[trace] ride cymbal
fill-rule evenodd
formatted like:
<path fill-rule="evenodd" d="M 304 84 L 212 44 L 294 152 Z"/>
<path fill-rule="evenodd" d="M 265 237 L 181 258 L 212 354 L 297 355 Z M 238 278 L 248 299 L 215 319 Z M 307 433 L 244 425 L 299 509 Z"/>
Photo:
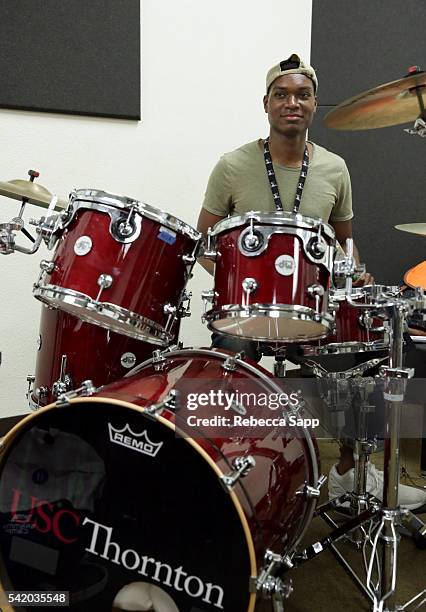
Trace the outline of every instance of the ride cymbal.
<path fill-rule="evenodd" d="M 18 200 L 27 199 L 29 203 L 46 208 L 48 207 L 52 199 L 53 195 L 50 191 L 41 185 L 27 180 L 19 179 L 15 179 L 7 182 L 0 182 L 0 195 Z M 55 208 L 66 208 L 69 203 L 65 200 L 59 198 Z"/>
<path fill-rule="evenodd" d="M 364 130 L 385 127 L 414 121 L 420 116 L 426 102 L 426 72 L 414 72 L 408 76 L 363 92 L 344 101 L 326 115 L 323 121 L 327 127 L 339 130 Z"/>
<path fill-rule="evenodd" d="M 409 224 L 400 224 L 395 226 L 395 228 L 401 231 L 423 236 L 426 236 L 426 223 L 413 223 Z"/>

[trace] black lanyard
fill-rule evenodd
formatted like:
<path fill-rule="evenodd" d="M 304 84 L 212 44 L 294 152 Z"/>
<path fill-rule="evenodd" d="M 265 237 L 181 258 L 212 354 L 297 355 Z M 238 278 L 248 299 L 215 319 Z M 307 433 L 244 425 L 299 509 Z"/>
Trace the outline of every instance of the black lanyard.
<path fill-rule="evenodd" d="M 266 169 L 275 205 L 277 211 L 283 211 L 283 207 L 275 174 L 269 148 L 269 138 L 264 139 L 264 157 Z M 304 155 L 293 207 L 293 212 L 298 214 L 300 206 L 302 195 L 309 167 L 309 159 L 307 145 L 305 145 Z"/>

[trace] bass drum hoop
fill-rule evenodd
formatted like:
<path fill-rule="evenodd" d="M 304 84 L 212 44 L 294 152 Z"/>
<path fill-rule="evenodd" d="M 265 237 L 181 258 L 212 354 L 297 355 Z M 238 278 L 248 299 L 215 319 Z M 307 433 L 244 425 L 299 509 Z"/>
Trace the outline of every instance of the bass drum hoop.
<path fill-rule="evenodd" d="M 8 456 L 8 450 L 13 449 L 13 441 L 23 427 L 38 416 L 52 410 L 59 409 L 56 402 L 47 406 L 25 417 L 14 426 L 4 437 L 1 441 L 0 446 L 1 455 L 0 460 L 0 471 Z M 257 576 L 257 565 L 254 544 L 246 516 L 236 494 L 232 489 L 227 491 L 233 503 L 238 515 L 244 531 L 250 562 L 251 576 Z M 166 426 L 187 441 L 201 456 L 215 473 L 219 480 L 224 474 L 214 462 L 205 450 L 194 440 L 182 432 L 171 421 L 157 414 L 153 416 L 157 421 Z M 69 405 L 91 402 L 104 404 L 107 403 L 127 408 L 141 413 L 145 412 L 145 409 L 132 403 L 104 396 L 100 397 L 93 397 L 75 398 L 69 401 Z M 246 612 L 254 612 L 256 601 L 256 593 L 251 593 L 249 599 L 249 605 Z M 3 588 L 10 586 L 7 580 L 0 576 L 0 585 L 4 590 L 9 590 Z M 3 612 L 12 612 L 14 607 L 5 607 Z M 4 566 L 2 562 L 0 566 Z"/>

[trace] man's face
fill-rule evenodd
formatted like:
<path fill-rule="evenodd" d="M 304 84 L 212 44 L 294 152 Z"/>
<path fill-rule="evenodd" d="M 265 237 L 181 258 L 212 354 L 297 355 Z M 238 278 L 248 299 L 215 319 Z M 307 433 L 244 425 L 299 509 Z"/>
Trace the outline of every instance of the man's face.
<path fill-rule="evenodd" d="M 311 125 L 317 104 L 315 95 L 313 81 L 304 75 L 296 73 L 281 76 L 274 81 L 270 87 L 268 94 L 264 96 L 263 102 L 265 111 L 268 115 L 268 119 L 272 129 L 280 133 L 291 137 L 305 132 Z"/>

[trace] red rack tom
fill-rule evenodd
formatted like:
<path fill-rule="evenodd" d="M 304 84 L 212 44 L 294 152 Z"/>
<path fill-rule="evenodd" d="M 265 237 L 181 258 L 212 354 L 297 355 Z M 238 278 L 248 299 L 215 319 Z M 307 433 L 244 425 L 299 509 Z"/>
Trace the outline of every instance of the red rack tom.
<path fill-rule="evenodd" d="M 331 334 L 325 339 L 320 342 L 319 353 L 333 353 L 337 354 L 354 353 L 369 351 L 385 350 L 389 348 L 389 318 L 386 310 L 379 305 L 400 294 L 400 290 L 398 286 L 370 285 L 352 289 L 351 304 L 347 299 L 344 288 L 335 290 L 331 293 L 329 307 L 334 319 L 334 327 Z M 372 307 L 368 309 L 362 307 L 367 305 Z"/>
<path fill-rule="evenodd" d="M 188 314 L 183 302 L 188 298 L 184 290 L 201 244 L 201 234 L 187 224 L 163 211 L 133 199 L 93 189 L 82 189 L 71 194 L 69 208 L 61 215 L 55 233 L 60 240 L 51 262 L 43 261 L 41 274 L 34 288 L 34 296 L 52 307 L 66 311 L 85 321 L 128 336 L 164 346 L 172 340 L 171 328 L 177 316 Z"/>
<path fill-rule="evenodd" d="M 324 337 L 330 329 L 332 318 L 328 311 L 328 290 L 332 271 L 335 240 L 333 229 L 321 220 L 283 212 L 269 213 L 251 212 L 246 214 L 225 219 L 217 224 L 210 233 L 211 241 L 206 254 L 216 260 L 215 270 L 214 291 L 204 293 L 203 298 L 212 301 L 212 308 L 204 314 L 210 328 L 217 332 L 247 339 L 295 342 Z"/>

